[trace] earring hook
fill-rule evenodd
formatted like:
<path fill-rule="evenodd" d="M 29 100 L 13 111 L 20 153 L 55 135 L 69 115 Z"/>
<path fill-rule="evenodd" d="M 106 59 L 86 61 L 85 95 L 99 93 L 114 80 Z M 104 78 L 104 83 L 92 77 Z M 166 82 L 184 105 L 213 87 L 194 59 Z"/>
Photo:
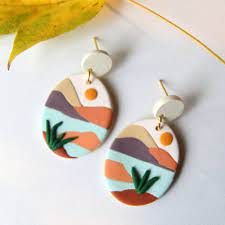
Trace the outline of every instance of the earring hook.
<path fill-rule="evenodd" d="M 159 80 L 159 85 L 161 89 L 162 89 L 166 96 L 168 96 L 168 93 L 163 83 L 163 80 Z"/>
<path fill-rule="evenodd" d="M 90 67 L 90 69 L 88 69 L 87 73 L 88 71 L 88 75 L 87 84 L 92 84 L 92 81 L 91 76 L 93 76 L 93 71 Z"/>
<path fill-rule="evenodd" d="M 162 129 L 165 122 L 165 118 L 163 114 L 161 115 L 157 118 L 158 122 L 157 126 L 154 128 L 158 131 L 160 131 Z"/>

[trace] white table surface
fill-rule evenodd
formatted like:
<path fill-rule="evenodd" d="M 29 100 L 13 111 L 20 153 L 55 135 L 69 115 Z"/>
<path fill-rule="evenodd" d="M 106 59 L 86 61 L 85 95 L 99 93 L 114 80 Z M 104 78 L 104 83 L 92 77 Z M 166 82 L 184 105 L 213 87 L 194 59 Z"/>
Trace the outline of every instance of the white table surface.
<path fill-rule="evenodd" d="M 10 71 L 6 71 L 6 63 L 13 40 L 12 36 L 0 37 L 0 100 L 1 104 L 0 143 L 0 225 L 7 225 L 155 225 L 225 225 L 225 99 L 225 66 L 218 61 L 191 40 L 156 18 L 122 0 L 108 0 L 107 5 L 95 19 L 76 30 L 36 46 L 19 56 L 13 63 Z M 172 188 L 161 200 L 144 207 L 128 207 L 114 200 L 106 189 L 103 176 L 103 165 L 105 156 L 113 139 L 123 127 L 134 121 L 151 116 L 153 104 L 161 94 L 156 82 L 157 78 L 163 78 L 166 82 L 169 91 L 184 98 L 186 109 L 182 117 L 173 123 L 173 127 L 178 137 L 184 158 L 181 172 Z M 102 39 L 101 46 L 112 54 L 114 63 L 113 71 L 103 79 L 111 91 L 118 113 L 117 119 L 111 135 L 100 149 L 94 153 L 77 160 L 65 160 L 55 156 L 48 150 L 42 139 L 41 132 L 41 116 L 44 103 L 52 87 L 67 75 L 81 72 L 80 62 L 83 55 L 93 48 L 90 38 L 96 34 Z M 145 0 L 153 8 L 192 32 L 225 58 L 225 0 L 191 0 L 187 1 L 173 0 L 167 1 Z"/>

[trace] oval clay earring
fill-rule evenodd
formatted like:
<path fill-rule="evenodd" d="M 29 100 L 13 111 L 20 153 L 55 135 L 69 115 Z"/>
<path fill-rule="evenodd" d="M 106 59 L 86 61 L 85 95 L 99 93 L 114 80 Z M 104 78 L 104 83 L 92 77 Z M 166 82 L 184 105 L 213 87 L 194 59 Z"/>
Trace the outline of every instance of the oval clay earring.
<path fill-rule="evenodd" d="M 96 50 L 86 55 L 82 61 L 82 67 L 84 74 L 73 75 L 65 79 L 56 86 L 50 94 L 46 102 L 42 120 L 43 124 L 43 135 L 46 142 L 51 151 L 60 156 L 67 158 L 75 158 L 80 157 L 97 149 L 105 139 L 107 136 L 113 120 L 113 110 L 109 94 L 102 82 L 97 78 L 109 72 L 112 66 L 112 60 L 108 53 L 99 49 L 96 38 L 94 39 Z"/>
<path fill-rule="evenodd" d="M 148 119 L 133 123 L 124 129 L 114 141 L 108 153 L 105 163 L 105 175 L 109 190 L 116 199 L 128 205 L 138 206 L 148 204 L 160 198 L 169 188 L 174 178 L 179 158 L 179 149 L 176 137 L 174 133 L 168 125 L 168 122 L 178 118 L 182 113 L 184 109 L 184 104 L 180 97 L 174 95 L 170 95 L 169 96 L 163 84 L 160 80 L 160 85 L 167 96 L 160 98 L 153 108 L 154 119 Z"/>

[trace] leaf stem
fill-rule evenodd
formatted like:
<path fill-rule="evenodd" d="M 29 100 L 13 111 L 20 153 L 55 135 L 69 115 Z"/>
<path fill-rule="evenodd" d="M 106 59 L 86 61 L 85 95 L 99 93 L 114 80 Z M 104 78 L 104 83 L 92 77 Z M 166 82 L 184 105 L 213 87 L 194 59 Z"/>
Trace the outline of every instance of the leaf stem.
<path fill-rule="evenodd" d="M 183 33 L 189 37 L 199 45 L 209 52 L 209 53 L 217 59 L 223 64 L 225 65 L 225 59 L 223 58 L 213 50 L 204 43 L 199 39 L 193 35 L 188 31 L 184 29 L 180 26 L 176 24 L 170 20 L 163 16 L 158 13 L 150 8 L 134 0 L 129 0 L 127 1 L 145 10 L 159 18 L 168 24 L 172 26 Z"/>

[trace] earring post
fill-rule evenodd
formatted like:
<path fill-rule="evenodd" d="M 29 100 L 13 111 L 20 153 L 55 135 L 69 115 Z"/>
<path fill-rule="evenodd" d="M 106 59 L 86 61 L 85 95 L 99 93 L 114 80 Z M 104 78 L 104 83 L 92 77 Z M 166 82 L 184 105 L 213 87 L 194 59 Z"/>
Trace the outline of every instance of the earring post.
<path fill-rule="evenodd" d="M 93 40 L 96 50 L 99 50 L 98 42 L 97 41 L 97 37 L 93 37 Z"/>
<path fill-rule="evenodd" d="M 168 96 L 168 93 L 163 83 L 163 80 L 159 80 L 159 85 L 160 87 L 163 91 L 166 96 Z"/>

